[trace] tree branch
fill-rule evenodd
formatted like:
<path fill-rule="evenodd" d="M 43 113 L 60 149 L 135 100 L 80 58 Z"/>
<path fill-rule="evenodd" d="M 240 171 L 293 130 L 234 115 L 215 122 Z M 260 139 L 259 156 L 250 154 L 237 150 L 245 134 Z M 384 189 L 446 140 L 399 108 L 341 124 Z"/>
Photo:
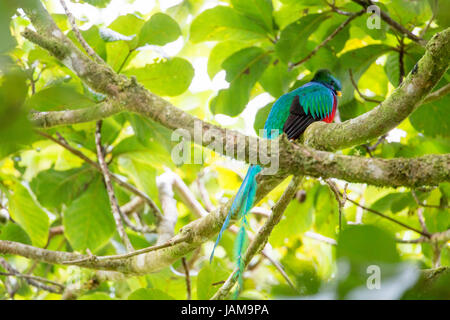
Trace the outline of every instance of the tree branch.
<path fill-rule="evenodd" d="M 97 153 L 98 160 L 104 180 L 106 187 L 111 207 L 112 212 L 116 225 L 117 230 L 128 252 L 135 251 L 125 231 L 122 221 L 122 214 L 116 197 L 114 191 L 111 181 L 111 174 L 105 161 L 102 144 L 101 143 L 101 136 L 102 120 L 99 120 L 96 125 L 95 138 Z"/>

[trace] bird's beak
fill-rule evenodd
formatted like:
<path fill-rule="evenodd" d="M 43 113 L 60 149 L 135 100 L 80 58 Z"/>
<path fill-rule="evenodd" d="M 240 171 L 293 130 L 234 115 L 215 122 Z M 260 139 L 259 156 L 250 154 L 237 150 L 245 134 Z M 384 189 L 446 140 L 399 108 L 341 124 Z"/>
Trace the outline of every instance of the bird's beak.
<path fill-rule="evenodd" d="M 336 91 L 337 96 L 340 96 L 338 97 L 342 96 L 342 92 L 340 91 Z"/>

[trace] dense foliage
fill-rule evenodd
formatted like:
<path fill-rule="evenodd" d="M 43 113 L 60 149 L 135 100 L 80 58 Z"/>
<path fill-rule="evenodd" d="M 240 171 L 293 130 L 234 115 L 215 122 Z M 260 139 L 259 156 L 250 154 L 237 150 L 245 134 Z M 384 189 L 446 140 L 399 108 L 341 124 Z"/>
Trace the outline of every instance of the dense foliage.
<path fill-rule="evenodd" d="M 78 4 L 69 3 L 85 40 L 114 71 L 133 77 L 148 90 L 167 99 L 177 107 L 208 122 L 254 135 L 259 133 L 274 101 L 281 95 L 309 81 L 316 69 L 329 68 L 343 84 L 343 95 L 339 101 L 339 121 L 351 119 L 370 110 L 392 93 L 424 53 L 425 48 L 382 21 L 379 29 L 368 29 L 366 12 L 357 16 L 312 56 L 307 56 L 349 17 L 338 12 L 358 13 L 364 8 L 349 0 L 337 0 L 334 7 L 325 1 L 312 0 L 182 0 L 169 7 L 156 5 L 143 13 L 130 1 L 85 0 Z M 377 187 L 336 181 L 338 189 L 349 197 L 341 209 L 332 188 L 324 180 L 306 177 L 269 239 L 265 252 L 282 266 L 294 285 L 289 284 L 273 263 L 261 255 L 255 256 L 244 276 L 244 289 L 240 298 L 266 299 L 287 297 L 356 298 L 450 298 L 450 275 L 444 267 L 450 266 L 449 238 L 434 242 L 423 236 L 450 230 L 450 182 L 419 189 Z M 92 107 L 106 98 L 89 88 L 68 68 L 42 48 L 23 38 L 20 33 L 31 24 L 17 1 L 0 1 L 0 238 L 51 250 L 109 255 L 126 252 L 117 230 L 102 175 L 97 169 L 63 146 L 36 132 L 28 119 L 32 112 L 71 110 Z M 169 168 L 180 177 L 203 206 L 219 206 L 232 197 L 240 185 L 247 166 L 203 148 L 204 160 L 202 164 L 175 165 L 171 158 L 172 149 L 178 142 L 171 139 L 171 131 L 160 124 L 136 114 L 124 112 L 103 120 L 101 135 L 109 169 L 149 196 L 161 208 L 157 178 Z M 449 95 L 419 107 L 387 137 L 340 151 L 344 154 L 382 158 L 409 157 L 450 153 Z M 81 292 L 79 299 L 186 299 L 185 271 L 181 260 L 156 273 L 100 283 Z M 207 260 L 213 244 L 212 239 L 186 257 L 193 299 L 210 299 L 233 270 L 233 243 L 236 235 L 229 230 L 225 233 L 212 264 Z M 443 0 L 430 1 L 383 0 L 376 4 L 395 21 L 427 40 L 450 25 L 450 2 Z M 83 287 L 93 271 L 76 267 L 35 262 L 17 255 L 1 254 L 0 272 L 11 273 L 8 267 L 67 285 L 77 284 Z M 97 162 L 94 121 L 48 129 L 44 131 Z M 127 226 L 126 231 L 135 250 L 155 245 L 158 237 L 155 215 L 149 205 L 141 205 L 128 216 L 133 225 L 146 225 L 150 232 L 139 232 Z M 0 297 L 23 299 L 60 299 L 61 295 L 30 285 L 26 278 L 0 275 Z M 254 234 L 262 226 L 269 211 L 289 184 L 286 179 L 257 205 L 260 214 L 251 215 L 250 228 Z M 81 48 L 67 17 L 57 1 L 42 1 L 61 30 Z M 174 233 L 198 216 L 177 192 L 175 196 L 178 215 Z M 381 269 L 381 289 L 370 290 L 366 285 L 373 264 Z M 122 186 L 114 185 L 115 194 L 122 208 L 136 196 Z M 450 78 L 448 71 L 434 90 L 447 86 Z M 424 241 L 404 243 L 421 237 Z M 192 144 L 194 153 L 201 148 Z"/>

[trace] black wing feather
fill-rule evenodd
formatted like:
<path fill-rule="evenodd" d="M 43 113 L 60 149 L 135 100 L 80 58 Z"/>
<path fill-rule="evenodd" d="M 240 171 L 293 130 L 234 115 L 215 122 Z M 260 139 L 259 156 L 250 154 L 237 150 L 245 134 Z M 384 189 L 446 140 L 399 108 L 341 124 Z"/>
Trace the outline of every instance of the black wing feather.
<path fill-rule="evenodd" d="M 316 121 L 311 115 L 304 112 L 304 108 L 300 104 L 298 96 L 295 96 L 292 102 L 290 109 L 290 113 L 284 125 L 283 130 L 286 134 L 288 138 L 294 140 L 298 138 L 306 129 L 310 124 Z"/>

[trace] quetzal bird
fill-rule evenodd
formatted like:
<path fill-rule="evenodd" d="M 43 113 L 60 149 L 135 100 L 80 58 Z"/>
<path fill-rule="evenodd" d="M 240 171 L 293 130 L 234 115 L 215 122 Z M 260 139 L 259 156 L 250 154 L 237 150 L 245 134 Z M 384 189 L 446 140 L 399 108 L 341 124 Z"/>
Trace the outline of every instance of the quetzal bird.
<path fill-rule="evenodd" d="M 264 138 L 271 139 L 277 137 L 272 134 L 273 128 L 278 132 L 283 131 L 287 136 L 289 140 L 295 140 L 303 133 L 310 124 L 316 121 L 324 121 L 328 123 L 332 122 L 335 116 L 337 107 L 337 96 L 341 96 L 341 83 L 327 70 L 323 69 L 316 72 L 312 80 L 304 85 L 292 91 L 281 96 L 273 105 L 264 126 Z M 244 248 L 247 241 L 246 227 L 248 223 L 247 220 L 247 215 L 253 206 L 257 188 L 256 175 L 263 169 L 258 165 L 251 165 L 236 195 L 216 241 L 210 259 L 211 262 L 214 255 L 214 251 L 218 244 L 224 231 L 227 229 L 232 216 L 236 216 L 240 227 L 235 245 L 235 249 L 238 271 L 238 292 L 242 285 L 242 275 L 244 267 L 244 262 L 242 258 Z"/>

